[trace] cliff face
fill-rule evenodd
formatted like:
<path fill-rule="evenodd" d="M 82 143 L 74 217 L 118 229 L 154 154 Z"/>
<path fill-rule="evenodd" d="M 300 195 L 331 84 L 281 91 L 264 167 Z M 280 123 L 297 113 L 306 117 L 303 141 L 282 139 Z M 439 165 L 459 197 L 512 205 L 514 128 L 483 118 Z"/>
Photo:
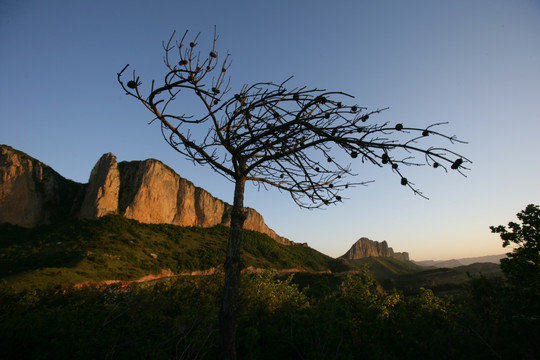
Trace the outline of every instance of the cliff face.
<path fill-rule="evenodd" d="M 79 215 L 82 218 L 95 218 L 117 212 L 118 206 L 118 197 L 120 185 L 120 176 L 115 156 L 109 153 L 102 156 L 92 170 L 89 181 Z"/>
<path fill-rule="evenodd" d="M 28 227 L 45 224 L 56 218 L 75 216 L 80 206 L 86 185 L 65 179 L 51 168 L 25 154 L 5 145 L 0 145 L 0 222 L 7 222 L 18 225 Z"/>
<path fill-rule="evenodd" d="M 409 254 L 406 252 L 394 252 L 392 248 L 388 246 L 387 241 L 380 242 L 369 240 L 368 238 L 362 237 L 341 257 L 350 260 L 359 259 L 367 257 L 392 257 L 402 261 L 409 261 Z"/>
<path fill-rule="evenodd" d="M 88 219 L 95 219 L 108 214 L 118 214 L 145 223 L 164 223 L 185 226 L 210 227 L 218 224 L 230 225 L 231 205 L 219 200 L 203 189 L 182 178 L 171 169 L 157 160 L 134 161 L 117 163 L 116 157 L 109 153 L 102 156 L 92 170 L 88 184 L 79 184 L 65 179 L 49 167 L 30 157 L 9 147 L 1 145 L 0 152 L 0 221 L 30 227 L 50 222 L 55 217 L 75 216 Z M 262 216 L 253 209 L 247 208 L 247 217 L 243 228 L 249 230 L 254 230 L 268 235 L 282 244 L 291 245 L 291 241 L 278 235 L 266 225 Z"/>
<path fill-rule="evenodd" d="M 150 159 L 144 161 L 118 163 L 120 181 L 119 204 L 117 212 L 128 218 L 147 223 L 165 223 L 183 226 L 211 227 L 220 224 L 228 226 L 230 222 L 231 205 L 214 197 L 204 189 L 195 186 L 187 180 L 182 178 L 164 164 L 156 160 Z M 247 217 L 243 227 L 248 230 L 254 230 L 268 235 L 279 242 L 288 245 L 293 242 L 279 236 L 265 224 L 262 216 L 253 209 L 247 208 Z M 111 168 L 115 167 L 111 163 Z M 107 169 L 102 170 L 107 173 Z"/>

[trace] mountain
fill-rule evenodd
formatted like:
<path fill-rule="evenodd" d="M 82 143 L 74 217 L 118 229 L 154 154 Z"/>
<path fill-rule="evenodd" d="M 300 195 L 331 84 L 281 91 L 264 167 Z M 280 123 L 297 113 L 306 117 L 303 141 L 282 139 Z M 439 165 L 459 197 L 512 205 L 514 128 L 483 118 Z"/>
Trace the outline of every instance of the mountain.
<path fill-rule="evenodd" d="M 230 225 L 231 205 L 213 197 L 210 193 L 178 175 L 170 168 L 158 160 L 152 159 L 118 163 L 115 156 L 110 153 L 104 154 L 94 166 L 87 184 L 82 184 L 66 179 L 48 166 L 22 152 L 5 145 L 0 145 L 0 223 L 5 222 L 26 227 L 33 227 L 71 218 L 96 219 L 109 214 L 118 214 L 127 218 L 150 224 L 171 224 L 183 226 L 211 227 L 217 225 Z M 293 242 L 277 234 L 265 224 L 263 217 L 256 210 L 248 208 L 244 228 L 265 234 L 281 244 L 292 245 Z"/>
<path fill-rule="evenodd" d="M 501 259 L 506 257 L 506 254 L 501 254 L 497 255 L 493 255 L 477 257 L 472 257 L 456 259 L 447 260 L 439 261 L 428 260 L 422 261 L 412 261 L 418 265 L 427 267 L 448 268 L 457 268 L 455 267 L 470 265 L 476 263 L 492 263 L 499 264 L 500 260 Z"/>
<path fill-rule="evenodd" d="M 76 216 L 84 196 L 86 186 L 66 179 L 48 166 L 29 156 L 8 146 L 0 145 L 0 223 L 5 222 L 27 227 L 48 223 L 57 219 Z"/>
<path fill-rule="evenodd" d="M 365 237 L 362 237 L 343 255 L 340 257 L 349 260 L 353 260 L 365 258 L 370 257 L 389 257 L 397 259 L 403 261 L 409 261 L 409 254 L 406 252 L 394 252 L 392 248 L 388 246 L 386 241 L 381 242 L 373 241 Z"/>

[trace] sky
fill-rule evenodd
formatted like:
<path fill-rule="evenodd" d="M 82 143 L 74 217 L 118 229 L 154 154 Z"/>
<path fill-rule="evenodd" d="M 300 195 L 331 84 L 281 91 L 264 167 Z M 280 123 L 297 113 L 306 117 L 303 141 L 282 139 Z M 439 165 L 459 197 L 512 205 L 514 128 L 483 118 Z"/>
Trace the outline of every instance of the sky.
<path fill-rule="evenodd" d="M 430 200 L 413 195 L 390 170 L 352 163 L 359 181 L 375 180 L 371 184 L 347 190 L 344 203 L 321 210 L 299 209 L 288 195 L 275 190 L 263 191 L 247 185 L 244 205 L 257 209 L 278 234 L 334 257 L 344 254 L 360 236 L 387 243 L 396 251 L 408 251 L 412 260 L 440 260 L 506 253 L 498 234 L 491 234 L 489 227 L 517 220 L 514 215 L 532 203 L 540 205 L 540 0 L 321 1 L 317 0 L 145 1 L 71 1 L 1 0 L 0 11 L 0 144 L 7 144 L 42 161 L 67 178 L 86 184 L 92 168 L 103 153 L 112 152 L 119 161 L 159 159 L 180 174 L 224 201 L 232 203 L 233 184 L 208 168 L 197 166 L 183 158 L 163 141 L 158 124 L 148 124 L 152 115 L 120 89 L 115 76 L 128 62 L 148 82 L 164 75 L 162 42 L 174 32 L 202 33 L 200 43 L 210 42 L 216 25 L 219 33 L 218 50 L 231 53 L 232 66 L 228 72 L 233 89 L 260 81 L 281 81 L 293 75 L 292 84 L 349 93 L 357 104 L 372 109 L 390 107 L 373 120 L 421 127 L 440 122 L 449 122 L 441 130 L 469 143 L 451 147 L 474 162 L 465 176 L 427 168 L 405 168 L 405 174 Z"/>

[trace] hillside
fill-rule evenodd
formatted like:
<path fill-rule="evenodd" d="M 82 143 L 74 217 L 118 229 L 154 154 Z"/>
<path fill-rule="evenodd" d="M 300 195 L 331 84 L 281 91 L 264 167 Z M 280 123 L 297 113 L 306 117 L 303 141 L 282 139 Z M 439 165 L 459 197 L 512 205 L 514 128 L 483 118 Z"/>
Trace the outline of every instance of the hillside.
<path fill-rule="evenodd" d="M 379 280 L 383 279 L 392 278 L 407 274 L 417 273 L 425 270 L 425 268 L 408 261 L 404 261 L 390 257 L 367 257 L 365 258 L 349 260 L 348 261 L 352 266 L 357 267 L 367 264 L 373 277 Z"/>
<path fill-rule="evenodd" d="M 415 294 L 421 287 L 431 289 L 440 295 L 453 294 L 461 293 L 463 290 L 463 285 L 473 277 L 477 278 L 481 276 L 492 278 L 502 278 L 503 274 L 499 265 L 491 262 L 475 263 L 446 268 L 442 267 L 430 267 L 422 266 L 415 262 L 408 261 L 406 262 L 390 257 L 367 257 L 361 259 L 347 260 L 350 265 L 356 268 L 366 264 L 369 266 L 370 273 L 386 289 L 397 289 L 409 294 Z"/>
<path fill-rule="evenodd" d="M 414 293 L 421 287 L 433 289 L 437 294 L 450 294 L 458 292 L 462 290 L 462 286 L 469 281 L 471 277 L 477 278 L 481 276 L 489 278 L 502 278 L 503 274 L 499 265 L 492 263 L 474 263 L 469 265 L 465 265 L 453 268 L 430 268 L 420 267 L 422 271 L 399 275 L 391 278 L 381 279 L 381 282 L 385 288 L 396 288 L 408 292 Z"/>
<path fill-rule="evenodd" d="M 145 224 L 117 215 L 108 215 L 95 220 L 74 220 L 31 228 L 26 228 L 6 223 L 0 225 L 0 282 L 17 290 L 72 285 L 83 282 L 112 280 L 133 281 L 149 276 L 194 275 L 220 270 L 224 262 L 229 228 L 221 225 L 209 228 L 187 227 L 165 224 Z M 469 280 L 469 275 L 501 276 L 500 266 L 492 263 L 479 263 L 453 268 L 428 268 L 390 257 L 371 257 L 349 260 L 340 258 L 334 259 L 306 246 L 280 244 L 265 234 L 245 230 L 242 247 L 243 267 L 252 271 L 259 269 L 270 269 L 307 273 L 299 278 L 300 282 L 312 286 L 321 281 L 340 282 L 342 278 L 333 274 L 354 272 L 364 265 L 368 266 L 371 274 L 387 289 L 395 288 L 406 291 L 415 291 L 420 287 L 430 288 L 438 291 L 457 288 Z M 321 273 L 329 273 L 325 277 Z"/>
<path fill-rule="evenodd" d="M 33 286 L 41 288 L 58 285 L 71 285 L 85 281 L 122 280 L 135 280 L 150 274 L 160 274 L 164 269 L 176 274 L 219 268 L 224 262 L 229 228 L 221 225 L 209 228 L 183 227 L 172 225 L 145 224 L 118 216 L 109 215 L 96 220 L 77 220 L 32 228 L 25 228 L 9 224 L 0 224 L 0 278 L 11 286 L 22 288 Z M 294 269 L 313 272 L 346 271 L 353 267 L 342 260 L 334 259 L 306 246 L 298 245 L 285 246 L 276 242 L 267 235 L 251 231 L 244 231 L 242 259 L 245 267 L 284 269 Z"/>

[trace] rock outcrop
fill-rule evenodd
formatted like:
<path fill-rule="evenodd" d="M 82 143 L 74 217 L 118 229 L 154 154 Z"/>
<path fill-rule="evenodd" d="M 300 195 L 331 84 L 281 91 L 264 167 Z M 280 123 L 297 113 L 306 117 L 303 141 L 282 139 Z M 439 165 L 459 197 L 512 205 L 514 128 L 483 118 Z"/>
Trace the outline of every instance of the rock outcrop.
<path fill-rule="evenodd" d="M 77 215 L 84 194 L 85 185 L 65 179 L 50 167 L 23 153 L 5 145 L 0 145 L 0 223 L 6 222 L 26 227 L 31 227 L 48 223 L 53 220 Z"/>
<path fill-rule="evenodd" d="M 343 255 L 340 257 L 351 260 L 358 259 L 369 257 L 390 257 L 395 258 L 402 261 L 409 261 L 409 254 L 406 252 L 394 252 L 392 248 L 388 246 L 386 241 L 381 242 L 373 241 L 365 237 L 362 237 Z"/>
<path fill-rule="evenodd" d="M 189 181 L 181 177 L 168 167 L 158 160 L 151 159 L 143 161 L 122 162 L 118 164 L 120 179 L 120 188 L 117 212 L 128 218 L 147 223 L 165 223 L 183 226 L 211 227 L 219 224 L 228 226 L 230 222 L 231 205 L 214 197 L 204 189 L 195 186 Z M 262 216 L 253 209 L 247 208 L 247 217 L 244 225 L 244 229 L 257 231 L 268 235 L 282 244 L 291 245 L 291 241 L 278 235 L 266 225 Z"/>
<path fill-rule="evenodd" d="M 49 167 L 23 153 L 1 144 L 0 150 L 0 222 L 8 222 L 27 227 L 49 223 L 55 218 L 72 216 L 87 219 L 94 219 L 110 214 L 118 214 L 145 223 L 163 223 L 184 226 L 211 227 L 219 224 L 228 226 L 230 222 L 231 205 L 214 197 L 208 192 L 176 174 L 173 170 L 157 160 L 152 159 L 117 163 L 116 157 L 110 153 L 104 154 L 93 168 L 88 184 L 79 184 L 64 178 Z M 278 235 L 266 225 L 262 216 L 253 209 L 247 208 L 247 217 L 243 228 L 267 234 L 281 244 L 291 245 L 295 243 Z"/>
<path fill-rule="evenodd" d="M 118 208 L 118 200 L 120 185 L 120 177 L 115 155 L 108 153 L 102 156 L 92 170 L 84 198 L 79 215 L 82 218 L 97 218 L 109 214 L 116 213 Z"/>

